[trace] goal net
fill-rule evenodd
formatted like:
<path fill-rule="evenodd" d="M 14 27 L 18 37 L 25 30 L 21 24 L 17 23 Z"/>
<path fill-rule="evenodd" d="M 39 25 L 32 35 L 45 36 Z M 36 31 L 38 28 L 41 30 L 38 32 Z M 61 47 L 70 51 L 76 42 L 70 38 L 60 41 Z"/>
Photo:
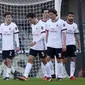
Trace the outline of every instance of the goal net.
<path fill-rule="evenodd" d="M 20 53 L 18 54 L 16 54 L 16 56 L 13 61 L 13 64 L 14 68 L 22 74 L 23 74 L 25 67 L 27 62 L 29 49 L 30 49 L 29 44 L 32 40 L 31 28 L 26 18 L 26 16 L 28 12 L 32 12 L 36 14 L 39 19 L 41 16 L 41 9 L 45 7 L 49 8 L 48 9 L 52 8 L 56 8 L 60 16 L 60 9 L 61 1 L 63 0 L 0 0 L 0 23 L 4 22 L 3 21 L 3 17 L 2 17 L 5 12 L 11 12 L 13 15 L 13 19 L 16 24 L 17 24 L 20 31 L 19 37 L 20 45 Z M 32 77 L 42 77 L 43 73 L 41 67 L 41 63 L 38 55 L 34 61 L 34 64 L 29 76 Z M 0 59 L 2 62 L 1 56 Z M 1 39 L 0 42 L 1 44 Z M 1 49 L 1 45 L 0 47 Z"/>

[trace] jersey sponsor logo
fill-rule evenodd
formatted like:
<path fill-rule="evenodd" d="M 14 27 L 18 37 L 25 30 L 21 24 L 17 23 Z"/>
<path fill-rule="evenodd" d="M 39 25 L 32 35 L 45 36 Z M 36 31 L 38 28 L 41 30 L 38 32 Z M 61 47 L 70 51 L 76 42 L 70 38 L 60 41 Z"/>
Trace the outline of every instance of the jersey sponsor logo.
<path fill-rule="evenodd" d="M 33 34 L 33 36 L 39 36 L 39 34 Z"/>
<path fill-rule="evenodd" d="M 67 30 L 67 34 L 73 34 L 75 33 L 71 30 Z"/>
<path fill-rule="evenodd" d="M 11 35 L 11 33 L 6 31 L 2 34 L 7 36 Z"/>

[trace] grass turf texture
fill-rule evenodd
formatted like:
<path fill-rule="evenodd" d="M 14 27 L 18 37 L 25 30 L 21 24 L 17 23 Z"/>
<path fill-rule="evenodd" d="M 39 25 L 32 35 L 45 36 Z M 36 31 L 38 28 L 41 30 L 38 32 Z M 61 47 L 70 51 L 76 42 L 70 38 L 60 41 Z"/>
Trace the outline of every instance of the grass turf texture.
<path fill-rule="evenodd" d="M 42 80 L 43 79 L 32 78 L 27 80 L 27 81 L 13 80 L 14 79 L 7 80 L 3 80 L 1 77 L 0 79 L 0 85 L 85 85 L 85 78 L 77 78 L 77 80 L 63 79 L 62 81 L 58 81 L 55 79 L 52 81 L 51 82 Z"/>

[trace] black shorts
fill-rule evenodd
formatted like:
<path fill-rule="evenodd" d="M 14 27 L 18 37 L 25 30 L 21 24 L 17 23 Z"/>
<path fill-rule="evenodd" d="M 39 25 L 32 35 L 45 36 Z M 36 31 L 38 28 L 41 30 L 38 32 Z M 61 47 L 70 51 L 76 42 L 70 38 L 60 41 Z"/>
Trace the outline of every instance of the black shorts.
<path fill-rule="evenodd" d="M 76 57 L 76 46 L 74 45 L 67 45 L 67 50 L 65 52 L 64 51 L 62 55 L 65 57 Z"/>
<path fill-rule="evenodd" d="M 13 50 L 4 50 L 3 49 L 2 54 L 3 59 L 7 59 L 7 58 L 11 59 L 14 58 L 15 54 L 15 51 Z"/>
<path fill-rule="evenodd" d="M 62 48 L 55 48 L 47 47 L 47 55 L 51 57 L 49 58 L 52 58 L 53 59 L 55 55 L 57 57 L 55 58 L 61 59 L 62 57 L 61 53 L 62 55 Z"/>
<path fill-rule="evenodd" d="M 38 56 L 41 58 L 46 58 L 47 54 L 46 56 L 46 51 L 44 50 L 45 51 L 41 50 L 36 50 L 30 49 L 29 55 L 31 55 L 35 57 Z"/>

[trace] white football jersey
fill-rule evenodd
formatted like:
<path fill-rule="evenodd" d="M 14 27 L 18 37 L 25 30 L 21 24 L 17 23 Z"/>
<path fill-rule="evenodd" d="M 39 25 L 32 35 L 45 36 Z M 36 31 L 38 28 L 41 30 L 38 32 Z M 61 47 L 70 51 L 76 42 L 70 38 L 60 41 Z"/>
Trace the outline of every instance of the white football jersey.
<path fill-rule="evenodd" d="M 73 34 L 78 33 L 79 33 L 78 27 L 76 23 L 70 24 L 68 24 L 65 20 L 65 27 L 67 28 L 66 37 L 66 45 L 75 45 L 76 43 L 75 39 L 75 35 Z"/>
<path fill-rule="evenodd" d="M 16 24 L 12 22 L 8 25 L 5 25 L 5 23 L 2 23 L 0 26 L 0 33 L 2 36 L 2 50 L 14 50 L 15 48 L 15 44 L 14 46 L 15 42 L 14 44 L 15 39 L 14 38 L 14 34 L 18 33 L 19 31 Z"/>
<path fill-rule="evenodd" d="M 63 20 L 62 19 L 58 19 L 56 22 L 52 22 L 51 19 L 47 22 L 46 29 L 47 31 L 48 29 L 48 36 L 47 47 L 58 48 L 62 48 L 62 31 L 63 31 L 67 30 L 64 28 L 65 24 Z"/>
<path fill-rule="evenodd" d="M 34 43 L 36 40 L 36 44 L 32 47 L 31 48 L 35 50 L 46 50 L 47 49 L 46 46 L 46 39 L 45 35 L 46 37 L 45 26 L 46 22 L 43 22 L 42 20 L 38 20 L 40 21 L 35 25 L 33 24 L 31 25 L 32 29 L 33 41 Z M 44 34 L 44 36 L 41 35 Z"/>

